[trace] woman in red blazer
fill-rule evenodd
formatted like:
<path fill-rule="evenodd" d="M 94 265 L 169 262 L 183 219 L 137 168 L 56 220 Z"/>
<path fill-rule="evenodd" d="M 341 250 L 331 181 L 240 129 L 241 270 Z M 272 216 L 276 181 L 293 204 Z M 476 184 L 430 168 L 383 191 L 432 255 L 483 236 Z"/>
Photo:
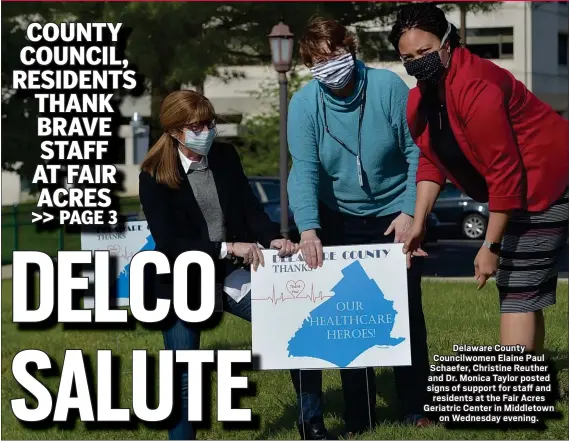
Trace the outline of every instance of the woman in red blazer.
<path fill-rule="evenodd" d="M 404 249 L 408 256 L 426 254 L 420 248 L 426 220 L 447 178 L 475 200 L 489 203 L 490 214 L 485 240 L 474 261 L 475 278 L 480 290 L 494 273 L 500 296 L 501 326 L 501 343 L 505 345 L 522 344 L 529 350 L 538 351 L 542 349 L 545 332 L 542 309 L 556 303 L 557 260 L 567 241 L 569 217 L 569 124 L 549 106 L 538 99 L 509 72 L 461 47 L 456 28 L 447 21 L 443 12 L 432 4 L 416 3 L 403 7 L 400 11 L 389 38 L 401 58 L 408 73 L 418 79 L 418 85 L 410 91 L 407 114 L 410 131 L 421 152 L 417 175 L 417 199 L 413 226 L 407 232 Z"/>

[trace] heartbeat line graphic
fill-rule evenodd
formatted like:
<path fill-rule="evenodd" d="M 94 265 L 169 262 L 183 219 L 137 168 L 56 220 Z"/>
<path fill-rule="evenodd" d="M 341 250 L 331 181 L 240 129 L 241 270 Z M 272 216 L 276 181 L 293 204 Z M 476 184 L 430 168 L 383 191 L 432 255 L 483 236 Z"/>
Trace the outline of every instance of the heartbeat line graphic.
<path fill-rule="evenodd" d="M 124 251 L 122 251 L 120 246 L 118 245 L 110 245 L 106 248 L 110 251 L 111 255 L 117 257 L 122 258 L 130 262 L 131 261 L 133 256 L 137 253 L 137 251 L 133 252 L 129 252 L 126 246 L 124 249 Z"/>
<path fill-rule="evenodd" d="M 307 300 L 311 301 L 315 303 L 319 300 L 325 300 L 323 299 L 334 297 L 331 295 L 325 295 L 320 291 L 317 295 L 314 291 L 314 287 L 312 283 L 310 294 L 302 294 L 302 291 L 297 294 L 291 293 L 286 294 L 281 292 L 280 295 L 276 295 L 276 290 L 274 284 L 272 290 L 272 295 L 268 297 L 262 298 L 255 298 L 251 300 L 260 301 L 271 301 L 275 306 L 279 301 L 283 303 L 288 300 Z"/>

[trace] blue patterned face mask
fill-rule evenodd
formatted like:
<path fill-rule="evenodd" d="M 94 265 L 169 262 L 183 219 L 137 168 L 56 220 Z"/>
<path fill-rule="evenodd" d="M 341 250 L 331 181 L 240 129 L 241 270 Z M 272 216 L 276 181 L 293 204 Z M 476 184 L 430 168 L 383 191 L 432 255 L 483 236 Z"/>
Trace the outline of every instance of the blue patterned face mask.
<path fill-rule="evenodd" d="M 350 80 L 353 73 L 355 64 L 354 57 L 352 54 L 348 53 L 317 64 L 310 68 L 311 73 L 315 79 L 331 89 L 341 89 L 347 85 Z"/>
<path fill-rule="evenodd" d="M 202 130 L 201 132 L 197 133 L 189 129 L 184 129 L 184 140 L 183 145 L 190 150 L 206 157 L 212 145 L 214 139 L 217 135 L 217 130 L 215 126 L 213 126 L 206 131 Z"/>

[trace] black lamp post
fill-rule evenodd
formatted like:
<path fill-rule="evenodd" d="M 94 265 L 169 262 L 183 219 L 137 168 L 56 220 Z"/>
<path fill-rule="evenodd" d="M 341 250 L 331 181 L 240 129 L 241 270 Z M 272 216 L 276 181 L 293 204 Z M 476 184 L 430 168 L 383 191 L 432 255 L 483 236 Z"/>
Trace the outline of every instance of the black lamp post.
<path fill-rule="evenodd" d="M 281 21 L 274 26 L 270 34 L 268 35 L 270 44 L 273 66 L 278 73 L 279 89 L 280 138 L 280 198 L 281 220 L 281 234 L 288 239 L 289 231 L 289 215 L 287 189 L 288 167 L 287 123 L 288 87 L 287 72 L 291 69 L 293 46 L 293 35 L 288 26 Z"/>

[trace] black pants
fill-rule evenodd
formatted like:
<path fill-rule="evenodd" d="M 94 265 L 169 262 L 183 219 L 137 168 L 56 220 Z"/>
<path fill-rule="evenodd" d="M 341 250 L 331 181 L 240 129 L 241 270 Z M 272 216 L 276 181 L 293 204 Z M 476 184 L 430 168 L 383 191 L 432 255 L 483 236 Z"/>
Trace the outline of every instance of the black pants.
<path fill-rule="evenodd" d="M 400 403 L 402 416 L 423 414 L 423 406 L 426 400 L 426 390 L 429 366 L 426 328 L 422 305 L 421 278 L 424 263 L 422 258 L 413 258 L 413 264 L 408 273 L 408 293 L 412 366 L 394 367 L 395 384 Z M 384 233 L 392 221 L 399 213 L 383 217 L 360 217 L 341 214 L 322 206 L 320 207 L 321 239 L 324 246 L 371 244 L 378 243 L 393 243 L 394 233 L 385 237 Z M 376 389 L 374 368 L 365 369 L 341 369 L 341 375 L 345 407 L 344 416 L 347 430 L 354 432 L 367 429 L 375 419 Z M 295 370 L 290 372 L 298 396 L 305 395 L 309 397 L 322 396 L 322 372 L 318 370 Z M 313 418 L 321 418 L 323 412 L 319 409 L 313 413 Z"/>

